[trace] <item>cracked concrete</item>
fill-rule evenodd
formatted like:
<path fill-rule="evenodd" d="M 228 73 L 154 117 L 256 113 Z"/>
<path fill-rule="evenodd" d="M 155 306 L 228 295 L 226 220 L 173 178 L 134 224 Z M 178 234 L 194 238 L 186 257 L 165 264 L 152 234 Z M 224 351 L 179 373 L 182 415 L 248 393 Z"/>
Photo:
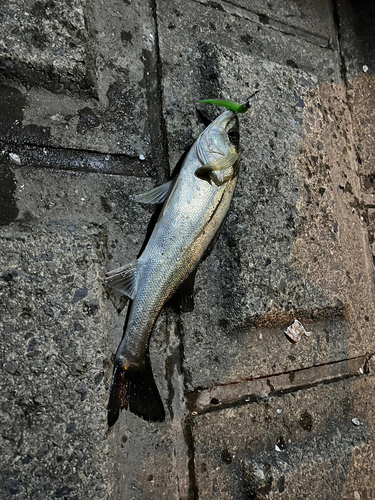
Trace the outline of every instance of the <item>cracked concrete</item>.
<path fill-rule="evenodd" d="M 158 0 L 125 2 L 6 0 L 0 14 L 0 213 L 1 433 L 0 498 L 31 499 L 236 499 L 262 498 L 356 500 L 375 497 L 374 440 L 374 261 L 375 257 L 374 120 L 374 44 L 370 36 L 375 14 L 370 6 L 345 0 L 283 1 Z M 204 127 L 199 114 L 212 118 L 219 111 L 198 101 L 215 96 L 242 101 L 259 88 L 250 111 L 241 117 L 241 154 L 240 177 L 231 209 L 214 248 L 198 269 L 193 312 L 161 312 L 150 345 L 153 370 L 168 415 L 165 423 L 148 423 L 125 411 L 113 429 L 106 428 L 106 406 L 115 350 L 121 337 L 127 301 L 115 301 L 101 286 L 105 272 L 133 259 L 141 248 L 154 208 L 136 203 L 132 197 L 165 181 L 181 156 Z M 297 318 L 311 334 L 292 344 L 283 332 Z"/>

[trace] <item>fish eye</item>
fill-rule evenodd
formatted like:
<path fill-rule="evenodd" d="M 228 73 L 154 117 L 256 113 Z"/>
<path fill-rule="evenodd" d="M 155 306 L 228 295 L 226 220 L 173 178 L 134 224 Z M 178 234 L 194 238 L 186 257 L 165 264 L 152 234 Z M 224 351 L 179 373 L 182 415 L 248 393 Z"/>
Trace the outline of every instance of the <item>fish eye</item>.
<path fill-rule="evenodd" d="M 239 142 L 239 134 L 237 130 L 233 128 L 228 132 L 228 137 L 231 142 L 235 144 Z"/>

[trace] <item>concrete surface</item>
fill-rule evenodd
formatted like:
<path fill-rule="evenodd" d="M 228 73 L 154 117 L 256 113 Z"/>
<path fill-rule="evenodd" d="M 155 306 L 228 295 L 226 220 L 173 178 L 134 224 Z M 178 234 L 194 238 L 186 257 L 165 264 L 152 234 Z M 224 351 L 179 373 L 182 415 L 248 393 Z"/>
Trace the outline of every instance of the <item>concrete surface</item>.
<path fill-rule="evenodd" d="M 6 0 L 0 12 L 0 212 L 1 433 L 0 498 L 89 500 L 210 499 L 370 499 L 375 497 L 374 432 L 375 307 L 374 302 L 375 218 L 374 74 L 375 52 L 371 36 L 375 12 L 366 2 L 316 0 L 312 2 L 195 0 L 63 1 Z M 214 248 L 197 271 L 194 311 L 178 314 L 166 310 L 159 316 L 150 346 L 153 369 L 168 414 L 165 423 L 148 423 L 125 411 L 113 429 L 106 428 L 106 407 L 114 353 L 121 336 L 127 308 L 105 292 L 102 283 L 105 272 L 137 256 L 154 208 L 136 204 L 131 197 L 165 181 L 182 154 L 204 128 L 198 111 L 213 119 L 218 110 L 198 103 L 201 98 L 220 97 L 241 101 L 259 87 L 250 112 L 240 117 L 242 154 L 240 177 L 231 209 Z M 311 334 L 291 344 L 283 332 L 297 317 Z"/>

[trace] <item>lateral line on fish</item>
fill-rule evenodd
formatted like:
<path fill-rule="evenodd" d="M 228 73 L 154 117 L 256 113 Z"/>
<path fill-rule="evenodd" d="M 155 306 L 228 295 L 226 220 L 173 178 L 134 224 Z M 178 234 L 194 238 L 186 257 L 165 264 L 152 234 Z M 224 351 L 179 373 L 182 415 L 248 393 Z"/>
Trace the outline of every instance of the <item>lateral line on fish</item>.
<path fill-rule="evenodd" d="M 223 193 L 222 193 L 218 203 L 208 220 L 204 226 L 200 234 L 205 231 L 207 227 L 215 215 L 219 208 L 225 194 L 224 190 Z"/>

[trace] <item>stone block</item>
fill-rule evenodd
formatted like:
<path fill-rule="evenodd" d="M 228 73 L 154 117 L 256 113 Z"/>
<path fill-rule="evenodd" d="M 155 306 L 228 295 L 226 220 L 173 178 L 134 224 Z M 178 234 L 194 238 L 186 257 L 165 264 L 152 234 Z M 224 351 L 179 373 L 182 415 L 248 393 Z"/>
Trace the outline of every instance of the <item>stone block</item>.
<path fill-rule="evenodd" d="M 245 0 L 235 0 L 229 4 L 225 2 L 210 2 L 210 0 L 199 0 L 204 4 L 220 10 L 228 11 L 233 4 L 244 9 L 244 15 L 250 16 L 253 14 L 253 19 L 276 30 L 301 37 L 323 46 L 332 46 L 332 41 L 335 36 L 334 29 L 334 15 L 332 6 L 329 1 L 314 1 L 307 4 L 300 0 L 295 0 L 286 3 L 279 0 L 265 3 L 261 1 L 257 0 L 250 3 Z"/>
<path fill-rule="evenodd" d="M 198 497 L 207 499 L 214 498 L 230 499 L 261 498 L 287 498 L 292 500 L 300 498 L 315 499 L 356 498 L 351 495 L 356 491 L 361 495 L 373 491 L 373 469 L 369 476 L 360 474 L 359 463 L 367 471 L 371 468 L 373 449 L 371 442 L 372 414 L 368 407 L 357 407 L 354 402 L 357 398 L 357 389 L 364 390 L 363 399 L 368 400 L 367 390 L 374 385 L 373 378 L 360 377 L 358 382 L 354 379 L 325 385 L 270 399 L 266 402 L 249 404 L 199 416 L 193 418 L 193 436 L 195 447 L 195 463 Z"/>
<path fill-rule="evenodd" d="M 87 4 L 86 0 L 73 0 L 67 4 L 60 2 L 34 1 L 29 2 L 13 1 L 6 0 L 2 5 L 0 20 L 2 26 L 0 46 L 0 66 L 3 72 L 13 76 L 19 76 L 23 84 L 41 84 L 53 91 L 62 90 L 63 86 L 67 85 L 70 91 L 89 91 L 94 84 L 92 72 L 94 68 L 87 64 L 87 52 L 90 42 L 86 16 Z"/>
<path fill-rule="evenodd" d="M 23 1 L 7 2 L 1 9 L 5 28 L 2 33 L 3 59 L 3 68 L 0 85 L 0 105 L 2 112 L 0 119 L 0 140 L 13 143 L 24 143 L 35 146 L 86 150 L 106 154 L 117 154 L 134 159 L 153 160 L 153 167 L 165 169 L 162 137 L 155 39 L 155 29 L 151 6 L 147 3 L 114 1 L 109 5 L 99 1 L 89 2 L 77 0 L 69 3 L 32 2 L 26 7 Z"/>
<path fill-rule="evenodd" d="M 309 367 L 362 354 L 374 346 L 368 320 L 375 314 L 369 296 L 373 287 L 370 273 L 361 274 L 360 269 L 368 269 L 368 253 L 363 236 L 364 226 L 359 217 L 350 219 L 358 180 L 352 171 L 355 160 L 352 153 L 346 154 L 347 137 L 352 133 L 342 86 L 319 83 L 331 79 L 321 69 L 331 67 L 331 75 L 338 71 L 335 53 L 317 46 L 306 48 L 305 41 L 293 39 L 257 24 L 208 5 L 194 3 L 188 14 L 177 3 L 163 2 L 158 5 L 165 111 L 171 158 L 176 160 L 183 147 L 198 135 L 199 125 L 193 110 L 199 97 L 222 97 L 243 100 L 251 89 L 260 88 L 249 112 L 241 117 L 241 160 L 239 181 L 230 212 L 214 249 L 200 267 L 196 279 L 194 312 L 182 315 L 185 365 L 189 390 Z M 287 341 L 283 331 L 297 318 L 314 334 L 294 346 Z M 252 29 L 253 39 L 251 52 L 243 40 L 243 34 Z M 291 65 L 286 60 L 292 55 L 297 64 Z M 211 21 L 211 12 L 215 12 L 215 26 Z M 346 182 L 353 188 L 345 191 Z"/>
<path fill-rule="evenodd" d="M 102 311 L 103 302 L 99 282 L 97 261 L 104 235 L 97 224 L 82 224 L 55 220 L 39 224 L 29 220 L 2 229 L 1 274 L 1 315 L 3 356 L 1 408 L 3 489 L 9 495 L 16 487 L 19 498 L 62 498 L 67 495 L 80 497 L 90 490 L 91 498 L 105 498 L 108 477 L 106 466 L 107 448 L 105 436 L 106 429 L 104 372 L 103 361 L 109 355 L 107 339 L 103 336 Z"/>
<path fill-rule="evenodd" d="M 7 168 L 8 184 L 13 187 L 6 205 L 1 227 L 0 274 L 2 357 L 0 376 L 3 389 L 1 396 L 2 463 L 0 472 L 1 492 L 21 499 L 70 498 L 122 498 L 123 492 L 133 498 L 149 498 L 153 493 L 158 498 L 177 498 L 177 486 L 175 448 L 183 449 L 184 438 L 182 430 L 175 421 L 173 429 L 169 417 L 163 425 L 149 424 L 124 411 L 116 427 L 108 433 L 106 408 L 113 365 L 113 356 L 121 337 L 125 318 L 125 311 L 119 315 L 102 285 L 105 271 L 135 257 L 146 233 L 150 212 L 131 200 L 129 195 L 152 188 L 151 180 L 140 180 L 130 177 L 56 171 L 48 169 L 32 169 L 3 162 L 2 169 Z M 151 347 L 152 362 L 166 407 L 170 407 L 170 387 L 164 376 L 168 355 L 164 315 L 160 320 Z"/>
<path fill-rule="evenodd" d="M 188 10 L 177 1 L 170 2 L 162 1 L 157 6 L 160 46 L 160 53 L 163 65 L 163 91 L 169 149 L 172 167 L 176 163 L 179 157 L 186 148 L 197 136 L 200 125 L 196 115 L 196 107 L 200 99 L 221 97 L 239 101 L 246 99 L 255 88 L 260 88 L 264 98 L 259 93 L 259 99 L 273 99 L 275 106 L 288 86 L 293 87 L 296 74 L 299 81 L 297 85 L 307 88 L 315 87 L 317 81 L 337 80 L 339 75 L 336 54 L 331 50 L 325 49 L 302 39 L 287 35 L 269 28 L 263 24 L 221 9 L 216 10 L 213 6 L 192 2 Z M 272 83 L 269 79 L 274 72 L 278 75 Z M 297 106 L 298 96 L 290 106 Z"/>

